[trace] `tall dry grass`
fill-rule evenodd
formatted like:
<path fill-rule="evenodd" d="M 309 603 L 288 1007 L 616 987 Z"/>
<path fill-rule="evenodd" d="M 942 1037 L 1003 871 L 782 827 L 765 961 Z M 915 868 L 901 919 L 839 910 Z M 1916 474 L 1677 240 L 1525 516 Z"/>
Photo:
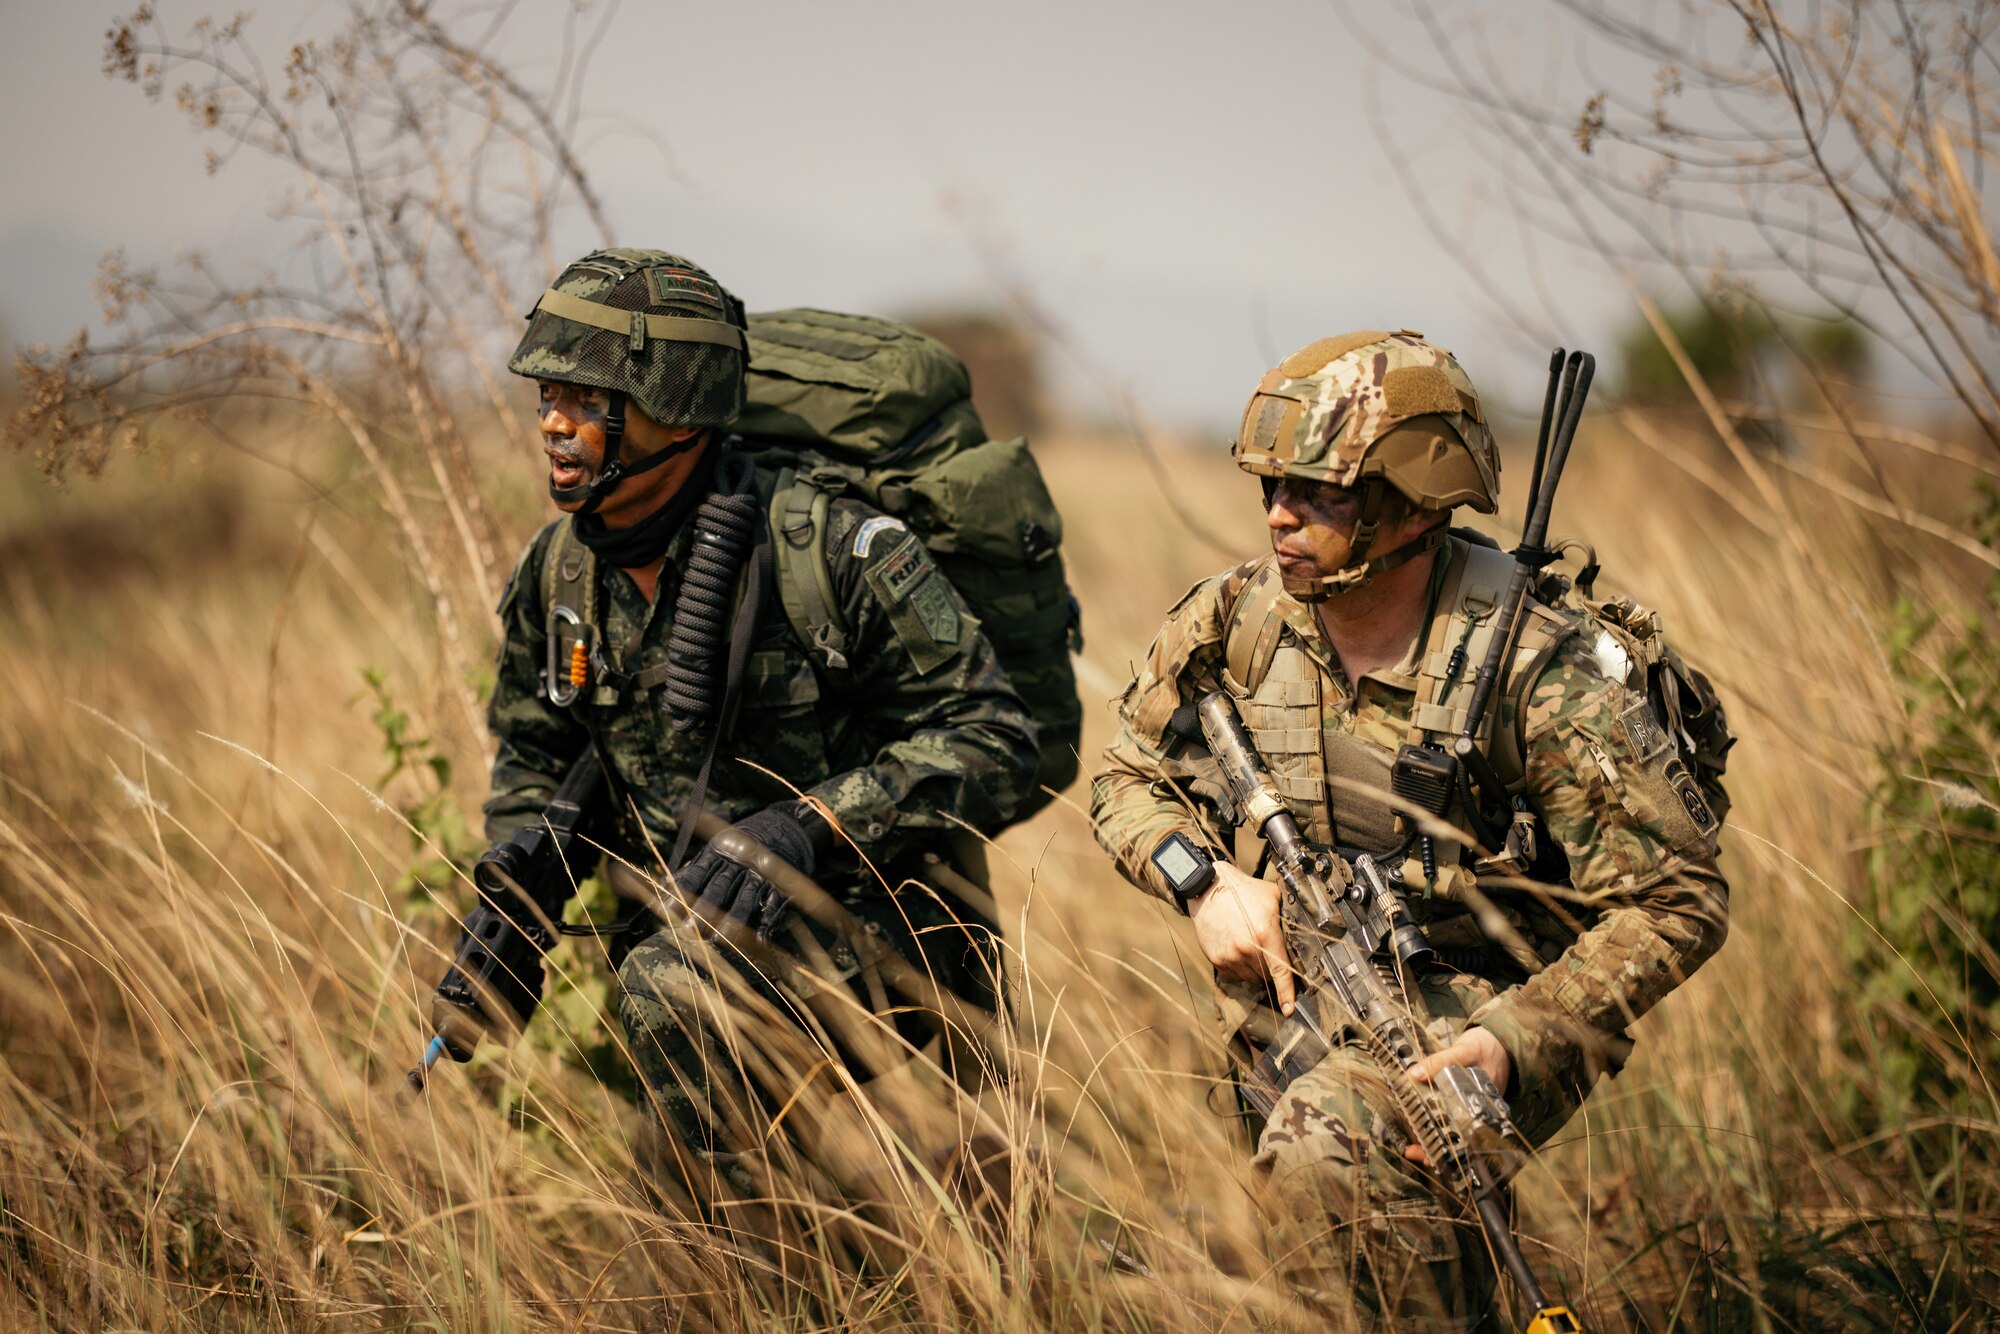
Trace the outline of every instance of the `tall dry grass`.
<path fill-rule="evenodd" d="M 413 1107 L 389 1096 L 422 1042 L 423 993 L 442 966 L 486 750 L 472 708 L 493 588 L 540 509 L 483 337 L 555 263 L 548 240 L 564 199 L 597 210 L 552 107 L 415 5 L 362 6 L 336 39 L 260 65 L 235 24 L 175 37 L 144 13 L 113 31 L 107 68 L 177 102 L 200 126 L 297 169 L 303 222 L 334 275 L 302 304 L 284 283 L 106 270 L 115 337 L 32 362 L 14 442 L 93 472 L 142 427 L 162 446 L 96 485 L 53 496 L 9 460 L 0 522 L 0 1322 L 8 1328 L 1212 1328 L 1292 1320 L 1256 1227 L 1197 956 L 1180 922 L 1115 877 L 1069 802 L 999 840 L 1019 1033 L 1012 1088 L 949 1107 L 1016 1146 L 1008 1208 L 968 1210 L 922 1150 L 923 1101 L 890 1084 L 846 1096 L 800 1051 L 770 1053 L 814 1078 L 770 1152 L 796 1248 L 776 1254 L 664 1211 L 635 1183 L 639 1133 L 600 957 L 564 944 L 551 1003 L 520 1042 L 443 1073 Z M 1711 394 L 1698 418 L 1621 411 L 1592 420 L 1556 523 L 1598 542 L 1612 582 L 1664 610 L 1674 642 L 1718 679 L 1739 732 L 1723 867 L 1734 886 L 1731 943 L 1638 1031 L 1638 1056 L 1537 1159 L 1519 1190 L 1532 1255 L 1597 1328 L 1982 1327 L 1995 1311 L 1993 1042 L 1977 989 L 1999 973 L 1972 909 L 1994 888 L 1896 853 L 1955 827 L 1884 818 L 1884 782 L 2000 794 L 2000 741 L 1976 718 L 1953 771 L 1931 772 L 1932 742 L 1968 729 L 1953 656 L 1991 606 L 1992 536 L 1962 512 L 1993 471 L 1985 441 L 1936 441 L 1856 420 L 1848 387 L 1820 385 L 1818 406 L 1770 402 L 1798 448 L 1755 452 Z M 1090 641 L 1080 676 L 1100 700 L 1115 691 L 1181 588 L 1262 542 L 1249 487 L 1216 453 L 1162 449 L 1157 470 L 1110 441 L 1044 441 Z M 1954 345 L 1991 350 L 1993 251 L 1979 200 L 1936 186 L 1995 118 L 1951 112 L 1912 138 L 1900 98 L 1853 94 L 1944 70 L 1983 108 L 1984 67 L 1939 64 L 1905 36 L 1860 84 L 1819 79 L 1882 179 L 1856 245 L 1913 243 Z M 1796 101 L 1795 48 L 1844 71 L 1854 30 L 1782 28 L 1765 5 L 1736 5 L 1777 74 L 1695 71 L 1721 89 Z M 1916 1052 L 1949 1077 L 1949 1100 L 1914 1105 L 1896 1066 Z M 522 162 L 519 194 L 471 191 L 492 145 Z M 791 1140 L 818 1136 L 836 1163 L 805 1197 Z M 249 393 L 295 404 L 241 420 L 220 400 Z M 1928 935 L 1890 930 L 1911 899 L 1928 906 Z M 1967 390 L 1960 405 L 1990 431 L 1992 403 Z M 1094 754 L 1111 722 L 1095 708 L 1085 742 Z M 1591 137 L 1619 129 L 1598 99 Z"/>
<path fill-rule="evenodd" d="M 658 1209 L 636 1182 L 641 1119 L 618 1069 L 603 959 L 565 944 L 558 997 L 521 1042 L 442 1072 L 413 1107 L 390 1096 L 425 1035 L 420 1019 L 463 882 L 420 884 L 480 796 L 481 744 L 455 730 L 455 685 L 439 676 L 430 594 L 398 564 L 385 522 L 341 492 L 314 497 L 223 452 L 128 470 L 56 498 L 13 471 L 0 564 L 0 913 L 0 1323 L 9 1328 L 1219 1328 L 1292 1319 L 1255 1224 L 1241 1131 L 1226 1118 L 1202 968 L 1180 921 L 1118 880 L 1069 801 L 999 840 L 1020 1042 L 1014 1086 L 975 1110 L 1017 1147 L 1011 1206 L 997 1219 L 963 1208 L 910 1137 L 907 1101 L 884 1090 L 812 1102 L 840 1168 L 813 1232 L 784 1266 Z M 1874 775 L 1912 723 L 1882 643 L 1897 595 L 1960 606 L 1974 584 L 1960 557 L 1794 477 L 1771 478 L 1784 507 L 1732 506 L 1706 488 L 1735 465 L 1670 427 L 1604 418 L 1585 431 L 1557 525 L 1597 540 L 1612 580 L 1664 610 L 1674 640 L 1718 678 L 1739 731 L 1724 868 L 1735 888 L 1732 939 L 1719 957 L 1638 1028 L 1639 1053 L 1532 1166 L 1519 1191 L 1532 1256 L 1598 1328 L 1978 1327 L 1994 1310 L 1990 1094 L 1968 1115 L 1958 1164 L 1921 1162 L 1894 1133 L 1864 1136 L 1882 1081 L 1853 1055 L 1860 981 L 1894 959 L 1849 947 L 1874 902 L 1865 856 Z M 1183 586 L 1223 563 L 1185 535 L 1127 451 L 1111 441 L 1061 437 L 1041 451 L 1069 524 L 1068 555 L 1086 613 L 1085 690 L 1109 696 Z M 1210 450 L 1167 455 L 1178 500 L 1248 553 L 1263 541 L 1250 486 Z M 370 668 L 408 723 L 395 732 L 415 763 L 374 793 L 385 767 L 382 703 L 363 681 Z M 532 523 L 534 478 L 488 459 L 516 538 Z M 858 1272 L 839 1248 L 843 1225 L 874 1251 Z M 1109 739 L 1109 708 L 1093 707 L 1087 746 Z M 1990 1046 L 1979 1037 L 1971 1067 L 1990 1077 Z M 441 791 L 426 755 L 452 762 Z"/>

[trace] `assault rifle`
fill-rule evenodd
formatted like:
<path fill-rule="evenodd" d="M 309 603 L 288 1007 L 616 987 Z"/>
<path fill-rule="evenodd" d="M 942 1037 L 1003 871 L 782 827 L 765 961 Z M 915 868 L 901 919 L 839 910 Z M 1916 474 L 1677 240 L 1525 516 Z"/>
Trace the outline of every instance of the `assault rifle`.
<path fill-rule="evenodd" d="M 1309 942 L 1294 963 L 1305 986 L 1293 1013 L 1328 1050 L 1350 1040 L 1371 1058 L 1395 1101 L 1407 1131 L 1452 1195 L 1473 1208 L 1488 1240 L 1530 1309 L 1529 1334 L 1574 1334 L 1582 1328 L 1567 1307 L 1550 1301 L 1529 1267 L 1511 1226 L 1504 1184 L 1526 1159 L 1527 1149 L 1509 1118 L 1508 1106 L 1483 1069 L 1446 1066 L 1427 1087 L 1410 1079 L 1409 1069 L 1438 1048 L 1421 1021 L 1425 1008 L 1413 974 L 1433 956 L 1428 941 L 1372 858 L 1360 856 L 1353 865 L 1307 846 L 1226 693 L 1213 692 L 1195 706 L 1199 727 L 1239 813 L 1261 831 Z M 1320 1013 L 1323 997 L 1336 1003 L 1334 1014 Z"/>
<path fill-rule="evenodd" d="M 409 1094 L 422 1092 L 428 1070 L 443 1055 L 467 1061 L 488 1029 L 497 1025 L 514 1031 L 525 1026 L 540 1002 L 545 977 L 543 960 L 561 927 L 562 910 L 597 856 L 583 829 L 605 786 L 602 763 L 592 747 L 577 761 L 552 796 L 540 819 L 490 849 L 475 865 L 472 878 L 481 900 L 466 921 L 453 963 L 435 989 L 431 1018 L 436 1034 L 405 1081 Z"/>
<path fill-rule="evenodd" d="M 601 762 L 593 748 L 580 759 L 556 790 L 540 819 L 488 851 L 474 867 L 473 879 L 482 901 L 467 918 L 453 964 L 435 989 L 431 1018 L 436 1034 L 404 1082 L 405 1097 L 422 1093 L 429 1070 L 444 1055 L 467 1061 L 489 1028 L 523 1029 L 538 1006 L 545 980 L 544 957 L 558 935 L 601 935 L 618 928 L 561 924 L 562 910 L 598 855 L 585 830 L 606 786 Z M 941 986 L 802 872 L 712 812 L 703 809 L 689 819 L 690 830 L 728 860 L 749 868 L 780 888 L 800 914 L 837 935 L 864 966 L 876 970 L 887 986 L 981 1044 L 997 1065 L 1005 1060 L 1011 1041 L 1003 1023 L 991 1012 Z M 698 926 L 769 977 L 792 980 L 801 972 L 799 962 L 727 915 L 663 894 L 648 904 L 659 918 Z M 849 1005 L 834 998 L 822 984 L 798 987 L 821 1022 L 844 1038 L 878 1074 L 902 1062 L 895 1046 L 868 1024 L 857 1023 Z M 942 864 L 930 868 L 937 879 L 990 921 L 999 913 L 985 892 Z"/>

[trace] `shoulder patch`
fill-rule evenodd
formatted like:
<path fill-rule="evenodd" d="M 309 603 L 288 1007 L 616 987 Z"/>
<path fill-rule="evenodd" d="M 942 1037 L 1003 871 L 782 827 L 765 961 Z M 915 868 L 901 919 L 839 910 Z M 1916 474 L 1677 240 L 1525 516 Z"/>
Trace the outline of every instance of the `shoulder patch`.
<path fill-rule="evenodd" d="M 919 672 L 926 674 L 952 658 L 973 624 L 923 542 L 907 531 L 888 553 L 864 565 L 863 574 L 888 617 L 889 625 Z"/>
<path fill-rule="evenodd" d="M 1629 703 L 1617 717 L 1615 724 L 1622 734 L 1617 739 L 1643 762 L 1652 762 L 1668 750 L 1670 744 L 1665 732 L 1656 719 L 1650 701 L 1642 695 L 1632 694 Z"/>
<path fill-rule="evenodd" d="M 1696 830 L 1702 838 L 1713 838 L 1722 824 L 1691 773 L 1676 756 L 1667 767 L 1670 780 Z"/>
<path fill-rule="evenodd" d="M 1710 855 L 1720 821 L 1653 712 L 1652 702 L 1644 695 L 1618 684 L 1590 696 L 1575 698 L 1565 718 L 1571 767 L 1590 784 L 1600 775 L 1607 800 L 1621 804 L 1632 820 L 1671 852 L 1686 855 Z"/>
<path fill-rule="evenodd" d="M 876 515 L 865 520 L 855 532 L 852 549 L 853 555 L 866 559 L 870 554 L 874 541 L 879 534 L 892 531 L 908 531 L 902 520 L 884 515 Z"/>
<path fill-rule="evenodd" d="M 957 645 L 961 636 L 961 618 L 941 578 L 933 577 L 922 581 L 910 597 L 911 608 L 934 640 L 941 645 Z"/>
<path fill-rule="evenodd" d="M 906 535 L 905 539 L 869 573 L 876 582 L 884 603 L 892 606 L 903 601 L 915 585 L 936 568 L 928 550 L 912 535 Z"/>
<path fill-rule="evenodd" d="M 1599 674 L 1609 681 L 1623 683 L 1628 680 L 1632 660 L 1623 645 L 1606 629 L 1599 628 L 1590 648 L 1591 661 Z"/>

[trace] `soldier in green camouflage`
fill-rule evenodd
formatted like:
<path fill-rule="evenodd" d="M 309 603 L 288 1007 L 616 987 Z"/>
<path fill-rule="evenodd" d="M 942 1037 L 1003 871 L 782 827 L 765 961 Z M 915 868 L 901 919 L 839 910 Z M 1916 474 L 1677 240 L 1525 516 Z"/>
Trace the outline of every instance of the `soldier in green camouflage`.
<path fill-rule="evenodd" d="M 1504 695 L 1481 745 L 1522 798 L 1505 850 L 1489 857 L 1409 818 L 1390 777 L 1399 748 L 1456 736 L 1512 561 L 1472 531 L 1447 528 L 1452 506 L 1496 509 L 1499 457 L 1470 381 L 1453 357 L 1412 332 L 1323 338 L 1268 372 L 1248 405 L 1233 455 L 1263 482 L 1273 552 L 1199 583 L 1175 606 L 1120 705 L 1121 727 L 1091 792 L 1096 835 L 1131 881 L 1188 913 L 1200 946 L 1247 1019 L 1237 1040 L 1253 1052 L 1286 1030 L 1264 1002 L 1289 1015 L 1295 996 L 1279 887 L 1233 867 L 1211 762 L 1174 716 L 1210 690 L 1226 690 L 1306 837 L 1349 858 L 1365 852 L 1399 876 L 1441 962 L 1420 981 L 1441 1049 L 1418 1069 L 1423 1080 L 1449 1064 L 1483 1068 L 1506 1097 L 1525 1141 L 1543 1144 L 1630 1047 L 1624 1032 L 1723 943 L 1728 892 L 1715 862 L 1723 795 L 1681 758 L 1641 662 L 1663 660 L 1689 698 L 1713 702 L 1705 684 L 1632 630 L 1651 624 L 1630 606 L 1529 603 Z M 1425 1186 L 1421 1149 L 1402 1143 L 1388 1088 L 1357 1048 L 1337 1046 L 1289 1081 L 1260 1133 L 1253 1165 L 1280 1265 L 1307 1299 L 1327 1312 L 1445 1327 L 1482 1318 L 1495 1278 L 1479 1234 Z M 1443 817 L 1461 831 L 1473 826 L 1454 806 Z"/>
<path fill-rule="evenodd" d="M 832 500 L 822 536 L 830 595 L 850 632 L 847 667 L 829 671 L 779 613 L 756 618 L 731 716 L 690 727 L 678 701 L 723 691 L 722 681 L 689 676 L 687 638 L 674 632 L 706 595 L 714 630 L 739 624 L 722 610 L 753 594 L 775 607 L 779 574 L 731 600 L 737 571 L 726 568 L 705 595 L 696 518 L 716 496 L 742 497 L 762 536 L 776 483 L 724 434 L 744 402 L 743 308 L 701 268 L 664 251 L 596 251 L 566 268 L 538 304 L 508 368 L 539 383 L 538 421 L 560 519 L 540 531 L 521 558 L 498 609 L 504 634 L 489 721 L 498 746 L 485 813 L 488 837 L 497 842 L 538 817 L 564 772 L 594 745 L 618 813 L 613 881 L 658 876 L 686 821 L 711 726 L 721 726 L 703 803 L 833 894 L 865 929 L 957 995 L 992 1008 L 998 990 L 997 929 L 962 902 L 910 882 L 925 852 L 942 852 L 951 833 L 998 828 L 1028 790 L 1037 765 L 1035 728 L 974 618 L 905 524 L 844 496 Z M 622 958 L 618 1012 L 661 1128 L 657 1184 L 704 1210 L 767 1185 L 753 1161 L 764 1131 L 739 1120 L 794 1093 L 747 1074 L 744 1053 L 771 1046 L 755 1025 L 782 1021 L 797 1000 L 769 970 L 693 934 L 685 914 L 642 939 Z M 672 889 L 715 921 L 732 918 L 769 950 L 808 955 L 818 985 L 848 986 L 861 1004 L 880 1010 L 879 980 L 840 933 L 792 914 L 779 887 L 708 847 L 677 871 Z M 905 1004 L 891 1022 L 920 1044 L 937 1017 Z M 712 643 L 715 674 L 730 655 Z"/>

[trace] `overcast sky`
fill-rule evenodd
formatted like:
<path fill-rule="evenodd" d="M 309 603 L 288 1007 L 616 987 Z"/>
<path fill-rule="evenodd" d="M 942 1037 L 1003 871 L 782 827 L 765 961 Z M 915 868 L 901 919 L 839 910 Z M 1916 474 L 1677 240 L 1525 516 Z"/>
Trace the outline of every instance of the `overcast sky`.
<path fill-rule="evenodd" d="M 578 136 L 622 243 L 671 247 L 707 265 L 754 308 L 806 304 L 894 313 L 931 306 L 1003 302 L 991 255 L 970 240 L 965 216 L 1069 329 L 1089 364 L 1120 376 L 1161 419 L 1211 428 L 1231 421 L 1263 368 L 1292 348 L 1331 331 L 1413 326 L 1457 350 L 1485 391 L 1519 405 L 1539 400 L 1539 360 L 1478 302 L 1410 202 L 1400 176 L 1421 180 L 1428 206 L 1475 240 L 1473 261 L 1503 289 L 1527 296 L 1538 280 L 1513 220 L 1492 202 L 1505 166 L 1455 106 L 1380 72 L 1346 26 L 1363 14 L 1373 36 L 1422 63 L 1426 39 L 1385 5 L 1283 0 L 1220 4 L 1020 0 L 982 5 L 922 1 L 627 3 L 617 9 L 582 96 Z M 0 322 L 15 342 L 60 341 L 92 315 L 89 281 L 100 252 L 120 244 L 140 263 L 196 247 L 220 257 L 278 254 L 287 234 L 266 213 L 283 178 L 246 154 L 207 177 L 201 140 L 174 109 L 100 76 L 103 31 L 129 5 L 5 2 L 0 58 L 0 160 L 11 188 L 0 194 Z M 1536 0 L 1439 5 L 1455 26 L 1483 25 L 1508 65 L 1559 107 L 1582 106 L 1574 31 Z M 1628 297 L 1600 271 L 1554 276 L 1571 341 L 1598 345 L 1629 316 Z M 255 7 L 249 34 L 274 68 L 294 40 L 335 29 L 344 7 L 324 0 L 273 0 Z M 506 49 L 524 77 L 545 78 L 557 62 L 563 5 L 525 0 L 513 16 Z M 183 32 L 204 6 L 159 0 L 168 30 Z M 1074 380 L 1066 391 L 1088 412 L 1108 405 Z M 1375 130 L 1391 121 L 1401 173 Z"/>

